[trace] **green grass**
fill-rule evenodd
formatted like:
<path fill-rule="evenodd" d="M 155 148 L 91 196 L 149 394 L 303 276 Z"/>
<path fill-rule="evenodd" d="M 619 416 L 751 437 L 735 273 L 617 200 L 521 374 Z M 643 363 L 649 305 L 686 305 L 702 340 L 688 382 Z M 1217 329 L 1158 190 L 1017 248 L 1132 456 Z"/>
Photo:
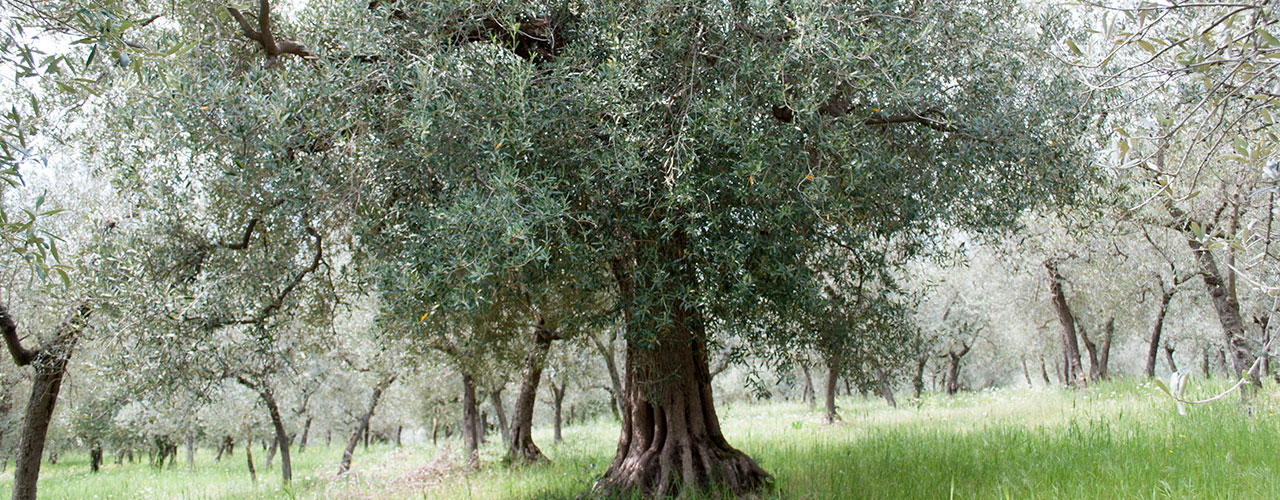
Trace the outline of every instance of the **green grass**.
<path fill-rule="evenodd" d="M 775 402 L 721 408 L 726 436 L 776 477 L 776 487 L 763 498 L 812 499 L 861 498 L 909 499 L 1170 498 L 1280 498 L 1280 403 L 1270 387 L 1247 408 L 1234 397 L 1215 404 L 1193 408 L 1191 414 L 1180 418 L 1164 395 L 1144 383 L 1130 381 L 1105 384 L 1083 391 L 1003 390 L 906 401 L 900 409 L 888 409 L 880 399 L 841 398 L 842 424 L 820 425 L 820 414 L 799 403 Z M 231 460 L 215 466 L 210 455 L 200 454 L 195 473 L 179 469 L 156 471 L 144 465 L 106 466 L 101 474 L 89 474 L 83 455 L 67 456 L 55 466 L 44 466 L 40 497 L 52 499 L 184 499 L 279 498 L 568 499 L 586 490 L 607 465 L 616 447 L 617 424 L 602 421 L 566 428 L 566 443 L 553 444 L 545 428 L 534 434 L 553 463 L 516 469 L 502 467 L 497 443 L 483 449 L 484 468 L 469 472 L 461 467 L 457 443 L 442 443 L 440 449 L 378 446 L 357 455 L 355 473 L 339 480 L 332 475 L 340 450 L 319 446 L 295 459 L 295 479 L 291 492 L 279 488 L 278 465 L 253 484 L 245 473 L 242 450 Z M 1224 384 L 1192 382 L 1191 396 L 1206 394 Z M 9 474 L 0 475 L 0 491 L 8 489 Z"/>

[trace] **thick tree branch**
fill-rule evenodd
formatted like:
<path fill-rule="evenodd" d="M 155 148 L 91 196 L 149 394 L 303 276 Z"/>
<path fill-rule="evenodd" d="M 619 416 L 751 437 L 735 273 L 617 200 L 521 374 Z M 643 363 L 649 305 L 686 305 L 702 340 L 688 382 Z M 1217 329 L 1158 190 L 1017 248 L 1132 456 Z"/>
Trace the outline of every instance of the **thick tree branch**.
<path fill-rule="evenodd" d="M 0 332 L 3 336 L 4 340 L 9 352 L 17 366 L 25 366 L 31 363 L 39 352 L 27 349 L 23 347 L 16 331 L 16 325 L 9 312 L 3 304 L 0 304 Z"/>
<path fill-rule="evenodd" d="M 271 29 L 270 12 L 270 5 L 268 0 L 260 0 L 257 18 L 257 27 L 256 31 L 250 22 L 238 9 L 228 6 L 227 10 L 236 21 L 245 37 L 256 42 L 263 48 L 268 60 L 267 66 L 273 65 L 279 55 L 284 54 L 292 54 L 307 58 L 313 57 L 303 44 L 292 40 L 281 40 L 277 41 Z"/>

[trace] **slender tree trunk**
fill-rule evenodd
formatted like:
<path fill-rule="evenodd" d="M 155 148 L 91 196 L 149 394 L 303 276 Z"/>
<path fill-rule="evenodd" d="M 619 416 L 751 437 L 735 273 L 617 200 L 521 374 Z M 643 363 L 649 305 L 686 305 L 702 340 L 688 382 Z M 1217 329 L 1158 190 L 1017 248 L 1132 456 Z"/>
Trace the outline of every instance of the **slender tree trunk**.
<path fill-rule="evenodd" d="M 252 453 L 252 449 L 253 435 L 251 430 L 247 435 L 245 450 L 246 461 L 248 472 L 250 473 L 252 482 L 256 483 L 256 471 L 254 465 Z"/>
<path fill-rule="evenodd" d="M 1225 352 L 1223 348 L 1218 348 L 1216 358 L 1217 364 L 1220 370 L 1224 375 L 1224 377 L 1230 379 L 1234 378 L 1234 375 L 1228 366 Z"/>
<path fill-rule="evenodd" d="M 95 442 L 90 450 L 90 468 L 92 473 L 98 473 L 101 465 L 102 464 L 103 452 L 101 444 Z"/>
<path fill-rule="evenodd" d="M 553 400 L 554 442 L 558 443 L 563 442 L 562 435 L 562 405 L 565 394 L 566 384 L 564 383 L 557 384 L 553 381 L 551 385 Z"/>
<path fill-rule="evenodd" d="M 913 384 L 914 396 L 917 398 L 921 397 L 925 385 L 924 378 L 924 374 L 927 366 L 928 360 L 930 356 L 928 352 L 923 352 L 916 360 L 915 374 L 913 378 Z"/>
<path fill-rule="evenodd" d="M 670 282 L 636 281 L 653 279 L 655 269 L 672 266 L 680 283 L 696 283 L 696 275 L 682 258 L 686 244 L 683 235 L 678 234 L 654 254 L 646 255 L 645 272 L 633 272 L 635 262 L 625 257 L 614 258 L 611 266 L 618 285 L 626 323 L 631 331 L 626 349 L 625 410 L 616 456 L 603 476 L 596 484 L 595 493 L 605 495 L 621 492 L 638 492 L 655 497 L 680 494 L 686 488 L 711 487 L 713 483 L 738 496 L 757 489 L 771 479 L 750 457 L 729 445 L 723 436 L 715 410 L 707 354 L 707 334 L 700 313 L 677 292 L 664 296 L 664 309 L 671 314 L 662 318 L 639 311 L 635 289 L 670 286 Z M 642 345 L 633 340 L 646 337 L 658 340 Z"/>
<path fill-rule="evenodd" d="M 877 378 L 877 382 L 882 396 L 891 408 L 897 408 L 896 400 L 893 393 L 891 380 L 887 371 L 881 366 L 876 366 Z"/>
<path fill-rule="evenodd" d="M 1262 335 L 1262 345 L 1265 346 L 1269 345 L 1271 341 L 1271 333 L 1267 327 L 1267 319 L 1265 315 L 1260 323 Z M 1264 376 L 1271 375 L 1271 365 L 1268 357 L 1264 357 L 1262 361 L 1259 373 Z"/>
<path fill-rule="evenodd" d="M 1082 325 L 1078 325 L 1078 330 L 1080 337 L 1084 344 L 1089 358 L 1090 364 L 1088 380 L 1094 383 L 1100 379 L 1100 363 L 1099 358 L 1098 345 L 1090 339 L 1086 330 Z"/>
<path fill-rule="evenodd" d="M 463 372 L 463 434 L 468 464 L 472 467 L 477 467 L 479 463 L 478 452 L 479 441 L 478 404 L 476 394 L 476 387 L 470 374 Z"/>
<path fill-rule="evenodd" d="M 314 418 L 308 414 L 304 424 L 303 431 L 298 442 L 298 451 L 300 454 L 304 452 L 308 441 L 310 429 Z"/>
<path fill-rule="evenodd" d="M 1170 289 L 1163 292 L 1157 311 L 1156 317 L 1149 342 L 1144 373 L 1147 378 L 1153 378 L 1155 374 L 1156 359 L 1161 341 L 1164 320 L 1168 310 L 1169 305 L 1174 293 L 1174 289 Z"/>
<path fill-rule="evenodd" d="M 1202 361 L 1201 365 L 1203 374 L 1205 378 L 1211 378 L 1210 364 L 1208 348 L 1204 348 L 1206 349 L 1202 349 Z"/>
<path fill-rule="evenodd" d="M 225 440 L 220 442 L 217 448 L 215 459 L 215 464 L 219 463 L 222 457 L 226 450 L 226 444 Z"/>
<path fill-rule="evenodd" d="M 282 481 L 286 484 L 291 483 L 292 473 L 292 466 L 290 452 L 290 441 L 274 398 L 268 391 L 267 406 L 276 434 L 275 441 L 278 445 L 281 460 L 282 472 Z"/>
<path fill-rule="evenodd" d="M 1043 382 L 1047 386 L 1051 385 L 1050 378 L 1047 371 L 1046 364 L 1042 358 L 1040 358 L 1040 362 L 1041 374 Z"/>
<path fill-rule="evenodd" d="M 194 431 L 189 431 L 186 438 L 187 458 L 187 462 L 188 470 L 193 471 L 195 470 L 195 466 L 194 462 L 196 449 L 195 442 L 195 435 Z"/>
<path fill-rule="evenodd" d="M 1099 366 L 1098 375 L 1100 380 L 1109 380 L 1109 359 L 1110 351 L 1114 334 L 1114 317 L 1109 317 L 1104 327 L 1104 335 L 1099 346 L 1098 352 Z"/>
<path fill-rule="evenodd" d="M 509 422 L 506 415 L 501 396 L 502 388 L 495 391 L 490 391 L 490 400 L 497 418 L 498 418 L 498 425 L 502 439 L 502 443 L 508 447 L 510 443 L 510 433 Z"/>
<path fill-rule="evenodd" d="M 1030 373 L 1027 364 L 1026 359 L 1022 357 L 1021 364 L 1023 369 L 1024 377 L 1029 387 L 1034 387 Z"/>
<path fill-rule="evenodd" d="M 603 358 L 609 375 L 612 388 L 614 416 L 620 418 L 619 415 L 625 411 L 623 404 L 623 391 L 621 379 L 615 358 L 612 339 L 608 343 L 593 335 L 590 337 L 597 351 Z"/>
<path fill-rule="evenodd" d="M 264 464 L 264 468 L 269 471 L 275 455 L 279 446 L 279 441 L 278 436 L 272 439 L 268 448 L 266 458 Z"/>
<path fill-rule="evenodd" d="M 1059 272 L 1054 259 L 1049 259 L 1043 263 L 1049 274 L 1051 299 L 1062 328 L 1063 350 L 1065 361 L 1063 367 L 1063 377 L 1066 384 L 1070 387 L 1077 387 L 1083 374 L 1078 343 L 1077 343 L 1075 318 L 1071 311 L 1062 288 L 1062 284 L 1065 280 Z"/>
<path fill-rule="evenodd" d="M 1230 357 L 1236 373 L 1242 373 L 1248 370 L 1252 362 L 1252 355 L 1248 346 L 1239 309 L 1239 305 L 1220 272 L 1211 249 L 1204 247 L 1196 237 L 1188 233 L 1186 241 L 1199 266 L 1199 271 L 1222 328 L 1225 342 L 1230 351 Z M 1185 213 L 1170 204 L 1166 204 L 1172 216 L 1180 222 L 1190 223 Z M 1254 373 L 1250 378 L 1255 387 L 1261 387 L 1260 378 Z"/>
<path fill-rule="evenodd" d="M 802 372 L 804 377 L 802 391 L 802 401 L 808 402 L 811 409 L 816 408 L 816 393 L 808 363 L 801 363 Z"/>
<path fill-rule="evenodd" d="M 1166 341 L 1163 345 L 1163 349 L 1165 356 L 1166 362 L 1169 367 L 1171 372 L 1179 371 L 1173 357 L 1174 350 Z"/>
<path fill-rule="evenodd" d="M 367 409 L 358 419 L 357 424 L 347 442 L 344 451 L 338 470 L 338 475 L 342 475 L 349 471 L 355 449 L 359 443 L 362 436 L 367 435 L 369 424 L 382 394 L 396 379 L 397 375 L 389 375 L 380 381 L 374 386 Z"/>
<path fill-rule="evenodd" d="M 277 447 L 281 455 L 282 481 L 286 484 L 290 484 L 292 475 L 292 466 L 290 452 L 290 441 L 274 395 L 266 381 L 256 383 L 242 376 L 237 375 L 236 379 L 240 384 L 258 393 L 266 405 L 275 433 L 271 450 L 268 454 L 268 464 Z"/>
<path fill-rule="evenodd" d="M 828 424 L 832 424 L 840 419 L 835 402 L 838 391 L 839 366 L 840 364 L 838 357 L 831 357 L 828 362 L 828 369 L 825 387 L 825 403 L 824 422 Z"/>

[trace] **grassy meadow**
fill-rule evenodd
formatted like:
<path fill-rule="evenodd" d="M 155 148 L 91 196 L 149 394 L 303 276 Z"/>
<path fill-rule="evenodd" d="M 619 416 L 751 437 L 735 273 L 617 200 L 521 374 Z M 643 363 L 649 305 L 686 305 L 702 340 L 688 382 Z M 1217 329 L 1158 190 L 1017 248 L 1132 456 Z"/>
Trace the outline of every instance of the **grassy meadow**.
<path fill-rule="evenodd" d="M 756 458 L 777 479 L 773 489 L 761 494 L 762 498 L 813 499 L 871 498 L 878 499 L 1280 498 L 1280 400 L 1273 385 L 1246 407 L 1236 397 L 1191 409 L 1188 416 L 1178 416 L 1168 398 L 1146 382 L 1121 381 L 1078 391 L 1051 389 L 1009 389 L 909 400 L 892 410 L 881 399 L 840 398 L 841 423 L 822 426 L 820 412 L 798 402 L 765 402 L 724 407 L 719 410 L 729 441 Z M 502 467 L 500 446 L 493 441 L 482 451 L 483 468 L 472 472 L 462 467 L 458 441 L 442 442 L 440 447 L 378 445 L 357 454 L 353 473 L 338 480 L 333 473 L 340 454 L 337 439 L 329 449 L 321 444 L 294 458 L 295 481 L 290 489 L 281 489 L 278 465 L 262 471 L 260 448 L 254 452 L 260 470 L 257 482 L 249 480 L 241 448 L 232 459 L 213 465 L 211 450 L 200 450 L 195 471 L 185 470 L 185 450 L 179 449 L 179 467 L 157 471 L 143 464 L 106 465 L 100 474 L 89 473 L 86 453 L 66 454 L 58 464 L 42 468 L 41 499 L 571 499 L 587 489 L 607 465 L 616 447 L 617 425 L 609 419 L 565 428 L 565 443 L 553 444 L 549 429 L 539 429 L 534 436 L 553 463 L 516 469 Z M 1209 394 L 1226 383 L 1194 379 L 1187 393 L 1192 397 Z M 0 475 L 0 491 L 8 491 L 11 471 Z"/>

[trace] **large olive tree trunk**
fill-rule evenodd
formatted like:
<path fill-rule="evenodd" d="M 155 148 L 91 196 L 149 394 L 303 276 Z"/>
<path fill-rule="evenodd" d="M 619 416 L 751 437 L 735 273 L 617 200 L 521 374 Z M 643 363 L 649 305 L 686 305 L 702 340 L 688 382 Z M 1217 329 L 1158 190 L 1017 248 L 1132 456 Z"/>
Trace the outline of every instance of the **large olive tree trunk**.
<path fill-rule="evenodd" d="M 395 380 L 397 376 L 393 374 L 382 379 L 374 386 L 369 405 L 359 418 L 357 424 L 347 442 L 344 451 L 338 470 L 338 475 L 343 475 L 349 470 L 353 457 L 354 451 L 363 436 L 367 433 L 370 421 L 376 409 L 378 403 L 383 393 Z"/>
<path fill-rule="evenodd" d="M 532 437 L 532 422 L 537 390 L 539 386 L 547 355 L 552 342 L 560 337 L 557 333 L 546 328 L 544 323 L 540 317 L 533 330 L 534 344 L 526 355 L 521 384 L 515 403 L 508 444 L 507 460 L 526 463 L 547 460 L 534 441 Z"/>
<path fill-rule="evenodd" d="M 750 457 L 729 445 L 723 436 L 715 410 L 707 357 L 707 338 L 703 321 L 694 305 L 685 301 L 678 293 L 666 295 L 664 307 L 671 315 L 659 321 L 649 314 L 637 314 L 637 281 L 648 289 L 657 288 L 652 276 L 639 272 L 632 258 L 618 257 L 612 263 L 628 328 L 633 330 L 628 336 L 624 382 L 625 408 L 617 452 L 613 461 L 595 488 L 597 493 L 640 492 L 657 497 L 679 494 L 686 488 L 723 487 L 738 495 L 763 486 L 771 478 Z M 666 246 L 656 258 L 678 267 L 685 243 L 678 236 L 675 243 Z M 696 276 L 688 266 L 682 266 L 678 279 L 685 285 L 696 283 Z M 647 337 L 658 341 L 641 343 L 636 340 Z"/>
<path fill-rule="evenodd" d="M 63 322 L 52 339 L 40 348 L 33 350 L 23 348 L 16 331 L 16 325 L 5 306 L 0 303 L 0 332 L 16 365 L 21 366 L 32 365 L 34 372 L 32 391 L 24 416 L 24 423 L 18 447 L 16 466 L 14 471 L 12 496 L 13 500 L 35 500 L 39 473 L 48 430 L 70 357 L 90 312 L 86 304 L 77 306 L 71 317 Z"/>
<path fill-rule="evenodd" d="M 1051 299 L 1062 328 L 1063 351 L 1065 359 L 1062 372 L 1064 383 L 1071 388 L 1079 385 L 1084 376 L 1077 337 L 1077 331 L 1075 318 L 1066 300 L 1062 285 L 1065 280 L 1060 273 L 1055 259 L 1048 259 L 1043 263 L 1050 277 L 1050 289 Z"/>

